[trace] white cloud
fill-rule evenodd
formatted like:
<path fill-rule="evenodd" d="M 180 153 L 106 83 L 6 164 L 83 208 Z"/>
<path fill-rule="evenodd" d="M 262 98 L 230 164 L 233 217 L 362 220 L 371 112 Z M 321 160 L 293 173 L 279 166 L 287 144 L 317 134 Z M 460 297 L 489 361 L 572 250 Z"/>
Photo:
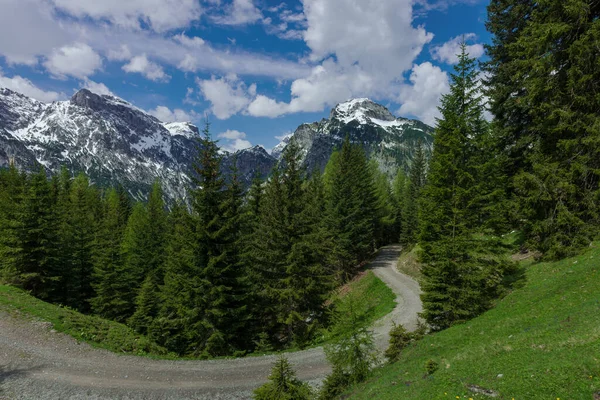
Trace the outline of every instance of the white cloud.
<path fill-rule="evenodd" d="M 14 75 L 13 77 L 8 77 L 3 75 L 2 70 L 0 70 L 0 87 L 4 87 L 42 102 L 50 102 L 63 99 L 66 97 L 64 93 L 60 93 L 53 91 L 44 91 L 38 87 L 29 80 L 18 75 Z"/>
<path fill-rule="evenodd" d="M 82 87 L 89 90 L 94 93 L 101 95 L 105 95 L 116 96 L 105 84 L 92 81 L 93 80 L 86 79 L 83 81 L 83 85 Z"/>
<path fill-rule="evenodd" d="M 161 66 L 151 61 L 147 58 L 146 54 L 142 54 L 131 58 L 130 62 L 122 67 L 123 70 L 130 73 L 139 73 L 151 80 L 156 81 L 168 81 L 170 78 L 170 76 L 166 74 Z"/>
<path fill-rule="evenodd" d="M 61 78 L 66 78 L 66 76 L 71 76 L 83 79 L 91 75 L 102 66 L 102 59 L 89 45 L 82 43 L 77 43 L 66 46 L 53 50 L 49 57 L 43 64 L 49 72 L 55 76 Z"/>
<path fill-rule="evenodd" d="M 303 37 L 312 52 L 310 56 L 312 60 L 322 60 L 335 53 L 338 63 L 345 68 L 358 64 L 362 70 L 374 76 L 379 76 L 383 80 L 388 80 L 399 76 L 411 67 L 413 61 L 427 43 L 434 37 L 421 26 L 413 27 L 412 0 L 386 0 L 370 1 L 348 0 L 304 0 L 304 13 L 307 19 L 307 29 Z"/>
<path fill-rule="evenodd" d="M 262 15 L 259 9 L 254 5 L 253 0 L 234 0 L 225 10 L 225 14 L 216 16 L 212 18 L 216 23 L 224 25 L 245 25 L 254 23 L 262 19 Z"/>
<path fill-rule="evenodd" d="M 275 100 L 267 97 L 263 95 L 258 95 L 249 105 L 247 111 L 249 115 L 257 117 L 271 117 L 271 118 L 280 116 L 289 112 L 289 107 L 286 103 L 278 102 Z"/>
<path fill-rule="evenodd" d="M 246 139 L 246 133 L 235 130 L 228 130 L 217 135 L 217 138 L 225 140 L 224 144 L 220 143 L 219 144 L 222 150 L 233 152 L 251 147 L 253 145 Z"/>
<path fill-rule="evenodd" d="M 434 46 L 430 51 L 433 59 L 450 64 L 454 64 L 458 63 L 458 55 L 460 52 L 460 45 L 464 39 L 465 42 L 476 39 L 476 35 L 473 33 L 468 33 L 463 35 L 455 37 L 440 46 Z M 482 44 L 476 43 L 471 45 L 467 45 L 466 50 L 470 57 L 477 58 L 481 57 L 484 53 L 484 48 Z"/>
<path fill-rule="evenodd" d="M 193 111 L 189 113 L 181 109 L 177 109 L 171 110 L 165 106 L 158 106 L 154 109 L 147 112 L 154 116 L 163 122 L 190 122 L 199 118 Z"/>
<path fill-rule="evenodd" d="M 311 51 L 307 61 L 313 65 L 309 74 L 294 80 L 291 86 L 289 102 L 283 102 L 261 95 L 253 97 L 247 108 L 240 107 L 239 111 L 252 115 L 274 117 L 288 113 L 321 111 L 349 98 L 366 96 L 391 99 L 397 97 L 398 83 L 404 72 L 411 69 L 414 59 L 421 53 L 423 46 L 432 40 L 433 35 L 420 26 L 413 26 L 412 0 L 379 0 L 373 3 L 355 0 L 303 0 L 304 9 L 302 15 L 282 11 L 284 23 L 295 21 L 307 27 L 302 36 Z M 281 25 L 280 31 L 284 31 L 286 27 Z"/>
<path fill-rule="evenodd" d="M 131 53 L 128 46 L 126 44 L 122 44 L 121 46 L 115 49 L 108 49 L 107 53 L 106 54 L 107 58 L 112 61 L 125 61 L 130 59 L 131 57 Z"/>
<path fill-rule="evenodd" d="M 4 56 L 9 64 L 17 64 L 36 65 L 38 61 L 38 56 L 47 53 L 50 49 L 59 47 L 70 41 L 70 36 L 55 20 L 52 12 L 52 8 L 48 3 L 37 0 L 2 0 L 0 7 L 0 55 Z"/>
<path fill-rule="evenodd" d="M 234 75 L 221 78 L 211 77 L 211 79 L 205 80 L 197 79 L 197 83 L 204 98 L 211 103 L 211 111 L 218 119 L 226 119 L 235 114 L 245 110 L 250 103 L 252 98 L 256 95 L 256 85 L 251 85 L 248 87 Z"/>
<path fill-rule="evenodd" d="M 127 0 L 109 0 L 105 1 L 87 0 L 62 0 L 60 13 L 53 6 L 56 0 L 1 0 L 2 4 L 0 15 L 0 54 L 9 63 L 36 65 L 42 59 L 50 57 L 53 50 L 71 46 L 75 43 L 84 43 L 113 62 L 130 60 L 132 55 L 144 54 L 154 62 L 179 68 L 186 72 L 197 72 L 201 71 L 225 75 L 231 73 L 242 75 L 264 76 L 276 79 L 296 79 L 306 75 L 310 68 L 296 61 L 249 51 L 215 48 L 201 38 L 183 35 L 159 34 L 143 27 L 159 29 L 168 26 L 183 26 L 196 18 L 194 13 L 181 13 L 186 17 L 178 20 L 171 13 L 179 14 L 181 6 L 184 11 L 191 2 L 180 0 Z M 72 18 L 64 13 L 86 18 Z M 117 25 L 105 24 L 109 21 Z M 116 3 L 114 8 L 107 6 Z M 192 0 L 197 6 L 198 0 Z M 159 22 L 164 16 L 165 22 Z"/>
<path fill-rule="evenodd" d="M 431 125 L 435 125 L 435 118 L 441 116 L 437 108 L 441 96 L 449 92 L 449 86 L 448 75 L 437 66 L 432 65 L 429 61 L 413 66 L 410 78 L 411 85 L 403 85 L 400 90 L 398 101 L 402 104 L 398 111 L 399 115 L 405 115 L 409 114 L 415 116 L 424 122 Z"/>
<path fill-rule="evenodd" d="M 128 28 L 141 29 L 146 26 L 157 32 L 161 32 L 188 26 L 193 21 L 199 18 L 202 12 L 199 0 L 52 0 L 56 7 L 78 18 L 89 18 L 100 21 L 109 20 L 112 24 Z"/>

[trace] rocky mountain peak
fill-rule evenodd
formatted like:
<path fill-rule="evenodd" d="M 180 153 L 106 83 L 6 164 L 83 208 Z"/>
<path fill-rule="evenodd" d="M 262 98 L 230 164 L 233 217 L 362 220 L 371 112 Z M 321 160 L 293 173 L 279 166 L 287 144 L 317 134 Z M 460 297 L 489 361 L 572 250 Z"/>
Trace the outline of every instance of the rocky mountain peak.
<path fill-rule="evenodd" d="M 385 107 L 367 98 L 357 98 L 339 104 L 330 112 L 330 120 L 336 120 L 348 123 L 354 120 L 360 123 L 364 123 L 368 122 L 367 118 L 382 121 L 395 121 L 396 117 Z"/>

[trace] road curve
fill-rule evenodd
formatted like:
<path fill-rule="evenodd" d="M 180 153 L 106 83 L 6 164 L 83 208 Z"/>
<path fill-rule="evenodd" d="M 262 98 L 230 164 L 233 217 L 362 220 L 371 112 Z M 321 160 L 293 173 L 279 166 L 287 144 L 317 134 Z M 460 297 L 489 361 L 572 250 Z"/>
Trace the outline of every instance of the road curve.
<path fill-rule="evenodd" d="M 276 356 L 249 357 L 238 359 L 195 361 L 152 360 L 148 358 L 114 354 L 110 352 L 93 348 L 66 335 L 52 331 L 48 323 L 24 321 L 0 311 L 0 399 L 68 399 L 72 400 L 85 399 L 245 399 L 250 398 L 252 389 L 266 380 Z M 375 324 L 374 331 L 377 346 L 384 350 L 389 340 L 389 330 L 393 322 L 402 324 L 409 329 L 415 329 L 417 322 L 417 313 L 421 311 L 420 292 L 419 285 L 411 278 L 398 272 L 395 267 L 401 246 L 393 245 L 382 248 L 370 266 L 375 274 L 389 286 L 397 296 L 397 305 L 393 311 Z M 317 382 L 331 370 L 320 347 L 286 354 L 302 380 Z"/>

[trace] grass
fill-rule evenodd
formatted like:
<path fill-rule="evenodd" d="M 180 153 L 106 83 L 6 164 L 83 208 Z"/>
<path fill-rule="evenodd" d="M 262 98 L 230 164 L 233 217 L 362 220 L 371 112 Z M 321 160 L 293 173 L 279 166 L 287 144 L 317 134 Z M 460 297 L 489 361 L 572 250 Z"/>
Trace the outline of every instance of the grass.
<path fill-rule="evenodd" d="M 422 277 L 421 270 L 421 265 L 418 260 L 418 254 L 420 251 L 420 245 L 416 245 L 402 252 L 397 262 L 397 269 L 401 272 L 413 278 L 420 283 Z"/>
<path fill-rule="evenodd" d="M 118 353 L 126 353 L 138 355 L 161 356 L 167 356 L 167 350 L 140 334 L 125 325 L 95 316 L 85 315 L 70 309 L 47 303 L 32 296 L 20 289 L 10 286 L 0 285 L 0 310 L 13 314 L 24 314 L 39 320 L 50 322 L 55 330 L 70 335 L 76 339 L 86 342 L 93 346 L 109 350 Z"/>
<path fill-rule="evenodd" d="M 383 317 L 392 311 L 396 305 L 395 296 L 392 290 L 371 271 L 368 271 L 360 275 L 341 289 L 331 298 L 336 308 L 342 309 L 350 302 L 354 305 L 356 314 L 359 318 L 361 327 L 367 327 L 371 326 L 379 319 Z M 336 327 L 332 326 L 328 331 L 337 331 Z"/>
<path fill-rule="evenodd" d="M 50 322 L 55 330 L 62 332 L 96 347 L 106 349 L 114 352 L 147 356 L 158 358 L 174 359 L 179 358 L 146 337 L 137 333 L 126 325 L 94 316 L 82 314 L 71 309 L 51 304 L 38 299 L 30 295 L 26 291 L 7 285 L 0 285 L 0 310 L 14 314 L 24 315 L 40 320 Z M 352 299 L 360 306 L 358 312 L 365 326 L 370 326 L 378 319 L 390 312 L 395 306 L 395 295 L 382 281 L 370 271 L 361 275 L 343 287 L 333 295 L 330 301 L 337 305 Z M 312 346 L 325 344 L 333 339 L 327 330 L 323 330 Z M 296 351 L 300 348 L 291 348 L 284 352 Z M 180 359 L 193 359 L 190 357 L 180 357 Z M 249 356 L 266 354 L 261 352 Z"/>
<path fill-rule="evenodd" d="M 405 350 L 400 362 L 377 369 L 371 379 L 350 391 L 351 399 L 482 399 L 488 396 L 475 392 L 473 388 L 492 390 L 501 399 L 593 399 L 600 395 L 600 319 L 600 249 L 595 246 L 580 256 L 550 263 L 529 264 L 526 268 L 526 283 L 502 299 L 495 308 L 467 323 L 430 335 Z M 430 359 L 439 364 L 439 369 L 431 375 L 426 375 L 426 364 Z"/>

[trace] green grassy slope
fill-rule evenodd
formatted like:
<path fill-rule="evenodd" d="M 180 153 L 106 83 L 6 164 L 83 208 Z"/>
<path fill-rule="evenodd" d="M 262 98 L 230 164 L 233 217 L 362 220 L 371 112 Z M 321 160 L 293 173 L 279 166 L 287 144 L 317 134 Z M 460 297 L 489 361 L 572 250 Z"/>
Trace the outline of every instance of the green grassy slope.
<path fill-rule="evenodd" d="M 144 336 L 140 335 L 125 325 L 95 316 L 85 315 L 70 309 L 47 303 L 32 296 L 26 292 L 12 286 L 0 285 L 0 311 L 23 315 L 52 323 L 53 328 L 95 346 L 119 353 L 126 353 L 172 359 L 177 357 Z M 366 326 L 370 326 L 378 319 L 390 312 L 395 306 L 395 295 L 382 281 L 369 271 L 359 279 L 354 280 L 343 287 L 341 291 L 332 296 L 331 301 L 336 304 L 354 299 L 355 303 L 360 304 L 360 308 L 357 312 L 361 318 L 361 322 Z M 315 341 L 314 346 L 329 342 L 332 338 L 328 331 L 324 330 Z M 297 347 L 285 351 L 298 351 Z"/>
<path fill-rule="evenodd" d="M 535 399 L 595 399 L 594 394 L 600 391 L 600 249 L 594 248 L 579 256 L 552 263 L 542 263 L 527 266 L 524 286 L 516 290 L 500 301 L 496 308 L 469 322 L 431 335 L 404 351 L 401 361 L 377 370 L 369 381 L 350 392 L 352 399 L 481 399 L 489 397 L 469 389 L 472 385 L 496 392 L 500 399 L 530 400 Z M 429 359 L 439 363 L 439 369 L 428 377 L 425 373 L 425 364 Z"/>
<path fill-rule="evenodd" d="M 19 313 L 45 321 L 51 322 L 55 330 L 68 334 L 79 340 L 84 341 L 94 346 L 110 350 L 119 353 L 128 353 L 140 355 L 154 355 L 159 356 L 166 355 L 167 351 L 147 338 L 138 334 L 130 328 L 122 324 L 97 317 L 85 315 L 67 308 L 60 307 L 40 300 L 19 289 L 10 286 L 0 285 L 0 311 L 8 312 L 12 314 Z"/>

